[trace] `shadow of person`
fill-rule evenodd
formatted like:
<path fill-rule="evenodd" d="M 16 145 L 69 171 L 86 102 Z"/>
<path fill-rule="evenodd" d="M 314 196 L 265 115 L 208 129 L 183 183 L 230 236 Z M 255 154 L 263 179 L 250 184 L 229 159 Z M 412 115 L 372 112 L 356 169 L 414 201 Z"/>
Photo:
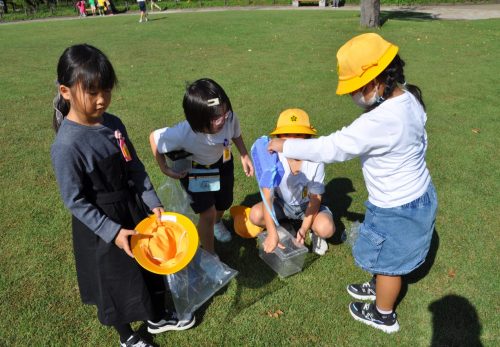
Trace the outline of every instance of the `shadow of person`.
<path fill-rule="evenodd" d="M 286 281 L 280 279 L 276 273 L 259 257 L 259 252 L 256 239 L 244 239 L 237 235 L 233 235 L 233 241 L 215 248 L 220 257 L 226 264 L 239 272 L 235 278 L 237 282 L 232 304 L 226 315 L 226 322 L 232 321 L 247 309 L 267 296 L 278 291 L 287 286 Z M 224 341 L 224 336 L 222 336 L 220 341 Z"/>
<path fill-rule="evenodd" d="M 215 248 L 217 253 L 222 261 L 232 268 L 239 272 L 235 279 L 237 284 L 232 304 L 226 315 L 226 321 L 231 321 L 247 309 L 267 296 L 288 286 L 286 280 L 282 280 L 278 276 L 259 256 L 259 250 L 256 238 L 243 238 L 236 234 L 233 234 L 233 239 L 228 243 L 216 243 Z M 250 207 L 261 201 L 261 197 L 258 192 L 246 196 L 241 203 L 235 203 L 232 205 L 240 205 Z M 230 218 L 230 229 L 234 230 L 234 221 Z M 221 336 L 221 342 L 225 336 Z"/>
<path fill-rule="evenodd" d="M 341 235 L 345 229 L 345 226 L 342 221 L 342 217 L 350 221 L 358 221 L 362 222 L 364 219 L 364 214 L 348 211 L 352 203 L 352 199 L 348 194 L 356 191 L 354 188 L 351 180 L 344 177 L 338 177 L 340 178 L 335 178 L 328 182 L 325 187 L 325 192 L 323 196 L 323 203 L 329 207 L 332 212 L 336 230 L 330 241 L 334 244 L 342 243 Z"/>
<path fill-rule="evenodd" d="M 408 285 L 416 283 L 427 276 L 431 269 L 435 261 L 436 256 L 439 248 L 439 236 L 437 230 L 438 229 L 434 229 L 429 250 L 426 256 L 424 263 L 410 273 L 402 276 L 402 284 L 400 292 L 397 300 L 395 306 L 397 307 L 407 294 L 408 290 Z"/>
<path fill-rule="evenodd" d="M 482 327 L 475 307 L 465 298 L 457 295 L 451 294 L 431 303 L 428 308 L 432 315 L 432 327 L 433 331 L 432 336 L 431 347 L 446 346 L 465 346 L 472 347 L 483 346 L 480 339 Z"/>

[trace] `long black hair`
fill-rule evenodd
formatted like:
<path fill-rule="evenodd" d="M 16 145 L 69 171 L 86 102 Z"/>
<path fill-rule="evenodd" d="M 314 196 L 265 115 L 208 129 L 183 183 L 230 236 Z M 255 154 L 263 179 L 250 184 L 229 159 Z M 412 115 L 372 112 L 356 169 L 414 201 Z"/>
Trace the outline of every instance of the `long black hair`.
<path fill-rule="evenodd" d="M 196 81 L 187 86 L 183 100 L 183 107 L 186 119 L 194 132 L 203 132 L 210 128 L 211 120 L 221 116 L 225 112 L 233 110 L 229 98 L 222 87 L 218 83 L 211 79 L 207 78 L 203 78 Z"/>
<path fill-rule="evenodd" d="M 81 84 L 83 91 L 94 90 L 111 90 L 118 82 L 115 72 L 111 63 L 104 53 L 98 49 L 88 44 L 79 44 L 66 48 L 59 59 L 57 67 L 57 86 L 63 85 L 69 88 L 77 84 Z M 57 132 L 63 119 L 69 113 L 70 107 L 69 102 L 62 97 L 58 90 L 58 94 L 55 98 L 53 104 L 54 109 L 53 124 L 53 129 Z"/>
<path fill-rule="evenodd" d="M 403 69 L 406 63 L 401 59 L 399 55 L 397 54 L 390 64 L 386 68 L 383 72 L 378 75 L 376 79 L 380 82 L 385 83 L 385 88 L 382 97 L 385 99 L 389 98 L 398 84 L 402 86 L 414 95 L 420 103 L 425 111 L 425 104 L 423 100 L 422 93 L 419 87 L 406 83 Z"/>

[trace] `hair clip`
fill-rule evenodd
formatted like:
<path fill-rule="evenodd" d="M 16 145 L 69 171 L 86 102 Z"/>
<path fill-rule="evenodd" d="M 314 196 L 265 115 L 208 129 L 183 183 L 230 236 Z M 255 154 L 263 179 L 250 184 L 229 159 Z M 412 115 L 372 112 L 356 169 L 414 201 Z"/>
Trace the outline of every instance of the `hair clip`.
<path fill-rule="evenodd" d="M 218 106 L 220 103 L 219 98 L 215 98 L 207 100 L 207 105 L 211 107 L 212 106 Z"/>

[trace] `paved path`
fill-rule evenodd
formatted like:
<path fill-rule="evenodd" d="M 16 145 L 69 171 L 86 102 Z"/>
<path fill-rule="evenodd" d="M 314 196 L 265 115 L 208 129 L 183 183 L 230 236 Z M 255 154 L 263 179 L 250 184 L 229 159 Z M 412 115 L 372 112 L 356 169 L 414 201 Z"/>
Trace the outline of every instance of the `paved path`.
<path fill-rule="evenodd" d="M 500 3 L 496 4 L 487 4 L 461 5 L 463 4 L 451 5 L 419 6 L 382 6 L 381 11 L 397 11 L 407 13 L 412 13 L 416 15 L 421 14 L 426 14 L 435 19 L 464 19 L 468 20 L 481 19 L 500 18 Z M 315 10 L 338 11 L 359 11 L 359 5 L 348 5 L 338 8 L 333 8 L 329 7 L 323 8 L 310 6 L 306 7 L 280 6 L 257 6 L 235 7 L 191 8 L 193 9 L 174 9 L 159 13 L 205 12 L 236 10 L 242 11 L 249 10 Z"/>
<path fill-rule="evenodd" d="M 434 19 L 451 20 L 463 19 L 468 20 L 483 19 L 500 18 L 500 3 L 495 4 L 459 4 L 427 6 L 382 6 L 380 10 L 399 12 L 416 16 L 427 16 Z M 359 5 L 349 5 L 338 8 L 327 7 L 323 8 L 311 6 L 305 7 L 294 7 L 290 5 L 288 6 L 256 6 L 234 7 L 215 7 L 182 9 L 169 9 L 165 11 L 153 12 L 149 12 L 150 15 L 183 13 L 188 12 L 205 12 L 228 11 L 247 11 L 270 10 L 286 10 L 341 11 L 359 11 Z M 52 20 L 61 20 L 76 19 L 81 20 L 77 15 L 73 17 L 55 17 L 49 18 L 0 23 L 2 25 L 8 24 L 23 23 Z M 119 15 L 138 15 L 137 11 L 131 11 Z"/>
<path fill-rule="evenodd" d="M 500 18 L 500 3 L 494 4 L 461 5 L 463 4 L 451 5 L 419 6 L 382 6 L 381 11 L 397 11 L 407 13 L 412 13 L 416 15 L 421 14 L 426 14 L 435 19 L 464 19 L 468 20 L 481 19 Z M 234 11 L 263 10 L 315 10 L 338 11 L 359 11 L 359 5 L 348 5 L 338 8 L 333 8 L 329 7 L 323 8 L 310 6 L 306 7 L 280 6 L 256 6 L 234 7 L 222 7 L 182 9 L 173 9 L 162 12 L 150 12 L 150 14 L 161 13 L 203 12 L 209 12 L 233 10 Z"/>

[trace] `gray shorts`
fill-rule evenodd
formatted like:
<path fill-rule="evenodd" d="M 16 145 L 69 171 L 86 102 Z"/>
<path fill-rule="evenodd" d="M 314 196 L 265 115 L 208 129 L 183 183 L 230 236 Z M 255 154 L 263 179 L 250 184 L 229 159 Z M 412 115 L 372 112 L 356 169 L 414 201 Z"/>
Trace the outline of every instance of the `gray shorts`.
<path fill-rule="evenodd" d="M 305 216 L 305 212 L 309 203 L 307 202 L 300 205 L 290 205 L 286 203 L 281 199 L 277 197 L 274 198 L 273 205 L 277 220 L 287 219 L 298 220 L 303 220 Z M 332 215 L 332 213 L 328 207 L 324 205 L 320 205 L 319 212 L 325 212 Z"/>

